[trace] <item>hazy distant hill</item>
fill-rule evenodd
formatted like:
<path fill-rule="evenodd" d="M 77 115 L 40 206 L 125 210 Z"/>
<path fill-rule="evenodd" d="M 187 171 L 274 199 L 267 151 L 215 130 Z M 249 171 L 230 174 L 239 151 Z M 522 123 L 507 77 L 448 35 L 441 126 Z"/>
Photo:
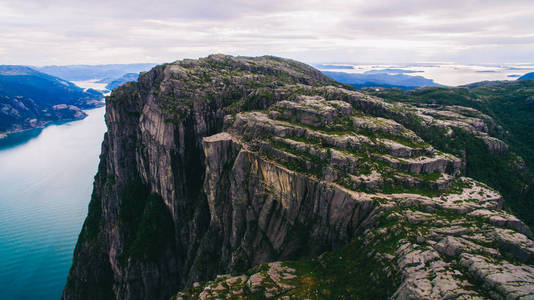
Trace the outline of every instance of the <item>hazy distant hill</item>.
<path fill-rule="evenodd" d="M 1 65 L 0 70 L 0 134 L 32 128 L 41 127 L 52 121 L 77 119 L 85 117 L 85 113 L 81 109 L 93 108 L 104 105 L 102 101 L 103 96 L 100 92 L 91 89 L 85 90 L 63 79 L 39 72 L 29 67 L 10 65 Z"/>
<path fill-rule="evenodd" d="M 410 73 L 405 71 L 399 72 L 391 72 L 396 70 L 394 69 L 387 69 L 383 70 L 374 70 L 363 73 L 355 73 L 337 72 L 321 71 L 326 75 L 340 82 L 351 85 L 358 89 L 369 87 L 383 87 L 388 88 L 395 87 L 407 90 L 423 87 L 434 86 L 441 86 L 432 80 L 419 76 L 413 76 L 402 74 L 405 73 Z"/>
<path fill-rule="evenodd" d="M 137 73 L 151 69 L 156 64 L 146 63 L 142 63 L 140 64 L 119 64 L 97 65 L 77 65 L 55 66 L 33 67 L 35 69 L 39 71 L 71 81 L 78 81 L 96 79 L 107 79 L 111 81 L 122 76 L 127 73 Z"/>
<path fill-rule="evenodd" d="M 128 73 L 121 76 L 121 77 L 111 81 L 106 85 L 106 89 L 111 90 L 112 90 L 118 87 L 127 82 L 133 81 L 137 81 L 139 76 L 139 73 Z"/>
<path fill-rule="evenodd" d="M 534 72 L 530 72 L 532 73 L 528 73 L 518 78 L 517 80 L 533 80 L 534 78 Z"/>
<path fill-rule="evenodd" d="M 324 64 L 317 64 L 313 66 L 319 69 L 353 69 L 353 66 L 347 65 L 342 65 Z"/>

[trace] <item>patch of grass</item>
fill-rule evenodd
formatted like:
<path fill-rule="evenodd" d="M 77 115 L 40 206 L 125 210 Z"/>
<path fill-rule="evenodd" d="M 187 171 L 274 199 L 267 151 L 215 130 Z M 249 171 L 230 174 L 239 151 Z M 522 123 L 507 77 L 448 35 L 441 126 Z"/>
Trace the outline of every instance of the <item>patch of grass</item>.
<path fill-rule="evenodd" d="M 317 258 L 288 262 L 286 265 L 297 270 L 297 287 L 283 295 L 294 296 L 298 299 L 385 299 L 391 296 L 398 286 L 400 279 L 391 266 L 374 258 L 370 253 L 370 249 L 362 245 L 361 239 L 355 239 L 347 245 L 326 253 Z M 377 247 L 388 248 L 388 244 L 396 245 L 400 236 L 380 242 Z"/>

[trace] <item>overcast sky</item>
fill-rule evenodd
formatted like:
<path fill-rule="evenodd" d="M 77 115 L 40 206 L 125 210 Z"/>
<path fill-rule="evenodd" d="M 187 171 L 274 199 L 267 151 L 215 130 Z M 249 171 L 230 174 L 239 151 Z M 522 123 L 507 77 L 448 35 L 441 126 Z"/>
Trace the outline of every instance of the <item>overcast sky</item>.
<path fill-rule="evenodd" d="M 214 53 L 254 56 L 268 54 L 292 58 L 310 63 L 333 62 L 385 63 L 436 62 L 489 63 L 534 62 L 534 0 L 364 0 L 319 1 L 311 0 L 271 0 L 267 1 L 243 0 L 210 1 L 206 0 L 124 0 L 0 0 L 0 64 L 22 64 L 45 65 L 151 62 L 157 63 L 204 56 Z"/>

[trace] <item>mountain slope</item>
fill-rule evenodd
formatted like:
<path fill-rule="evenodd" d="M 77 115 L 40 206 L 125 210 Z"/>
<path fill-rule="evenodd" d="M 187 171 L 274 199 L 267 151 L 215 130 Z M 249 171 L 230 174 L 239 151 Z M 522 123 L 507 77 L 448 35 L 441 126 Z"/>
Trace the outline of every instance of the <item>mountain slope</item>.
<path fill-rule="evenodd" d="M 37 127 L 41 127 L 52 121 L 66 120 L 83 118 L 85 114 L 80 110 L 104 105 L 101 101 L 104 95 L 94 90 L 84 90 L 67 81 L 34 70 L 28 67 L 3 65 L 0 68 L 0 113 L 2 117 L 0 121 L 0 133 L 12 132 Z"/>
<path fill-rule="evenodd" d="M 488 151 L 507 151 L 506 144 L 483 130 L 495 125 L 492 119 L 475 111 L 422 109 L 410 105 L 393 103 L 349 89 L 308 66 L 294 61 L 273 57 L 250 58 L 214 55 L 198 60 L 185 60 L 159 66 L 141 75 L 138 82 L 128 83 L 114 90 L 107 103 L 106 118 L 108 129 L 103 143 L 101 159 L 87 218 L 77 244 L 63 299 L 150 299 L 222 297 L 230 296 L 254 299 L 288 296 L 303 298 L 392 298 L 507 297 L 529 294 L 534 283 L 533 246 L 530 229 L 516 217 L 502 210 L 502 195 L 484 184 L 463 176 L 464 160 L 439 150 L 417 133 L 423 130 L 437 134 L 470 127 L 469 134 L 486 146 Z M 462 118 L 452 123 L 447 116 L 454 113 Z"/>

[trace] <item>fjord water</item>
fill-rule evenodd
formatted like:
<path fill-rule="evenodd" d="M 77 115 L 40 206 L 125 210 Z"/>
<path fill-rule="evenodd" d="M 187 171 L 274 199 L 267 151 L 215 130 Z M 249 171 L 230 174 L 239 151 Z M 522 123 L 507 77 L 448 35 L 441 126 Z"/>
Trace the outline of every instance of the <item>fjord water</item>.
<path fill-rule="evenodd" d="M 96 173 L 101 144 L 105 130 L 104 115 L 105 107 L 86 111 L 89 115 L 83 120 L 48 126 L 39 133 L 25 133 L 25 140 L 15 137 L 10 145 L 2 145 L 0 149 L 0 299 L 60 299 L 71 263 L 74 247 L 86 214 L 92 188 L 93 178 Z"/>

